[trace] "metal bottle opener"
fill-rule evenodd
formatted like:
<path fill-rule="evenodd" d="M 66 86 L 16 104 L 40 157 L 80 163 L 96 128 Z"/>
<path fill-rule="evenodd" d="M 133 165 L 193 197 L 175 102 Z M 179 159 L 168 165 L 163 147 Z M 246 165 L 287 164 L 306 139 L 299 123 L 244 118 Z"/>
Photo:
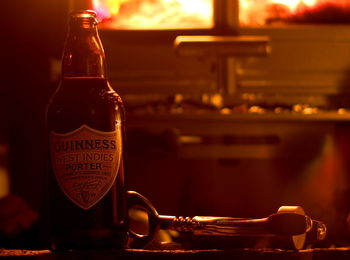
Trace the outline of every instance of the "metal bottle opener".
<path fill-rule="evenodd" d="M 148 199 L 136 192 L 132 191 L 127 192 L 128 209 L 138 209 L 146 212 L 149 226 L 147 234 L 141 234 L 129 228 L 130 236 L 132 241 L 131 246 L 135 248 L 143 248 L 153 240 L 155 232 L 159 229 L 171 229 L 180 232 L 192 233 L 193 235 L 204 236 L 212 236 L 245 237 L 249 236 L 260 237 L 277 237 L 281 239 L 288 239 L 290 245 L 287 247 L 299 250 L 303 248 L 305 244 L 307 234 L 314 234 L 312 240 L 323 240 L 326 235 L 326 225 L 322 222 L 314 220 L 307 216 L 302 208 L 297 206 L 281 206 L 277 212 L 265 218 L 252 219 L 252 218 L 214 217 L 205 216 L 187 217 L 180 217 L 160 215 Z"/>

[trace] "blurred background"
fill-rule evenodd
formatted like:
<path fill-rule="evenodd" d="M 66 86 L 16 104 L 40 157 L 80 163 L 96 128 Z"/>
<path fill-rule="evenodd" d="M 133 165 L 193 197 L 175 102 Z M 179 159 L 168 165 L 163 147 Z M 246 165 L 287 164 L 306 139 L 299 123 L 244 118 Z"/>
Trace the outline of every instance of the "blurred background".
<path fill-rule="evenodd" d="M 311 217 L 325 221 L 329 228 L 330 241 L 341 245 L 350 242 L 346 221 L 349 211 L 349 124 L 350 120 L 349 85 L 350 50 L 349 1 L 297 0 L 293 1 L 273 0 L 199 0 L 193 1 L 85 0 L 2 0 L 1 5 L 1 41 L 0 136 L 0 197 L 5 198 L 12 194 L 23 200 L 25 210 L 36 212 L 41 220 L 45 213 L 45 181 L 47 154 L 45 123 L 45 107 L 59 80 L 61 55 L 67 28 L 67 16 L 72 9 L 95 9 L 101 21 L 99 31 L 107 55 L 108 74 L 111 84 L 124 100 L 127 113 L 127 160 L 126 171 L 129 189 L 138 191 L 150 199 L 160 213 L 172 215 L 204 215 L 246 217 L 264 217 L 275 212 L 281 205 L 301 205 Z M 31 241 L 34 246 L 40 245 L 40 234 L 34 233 L 39 238 L 20 241 L 23 245 Z"/>

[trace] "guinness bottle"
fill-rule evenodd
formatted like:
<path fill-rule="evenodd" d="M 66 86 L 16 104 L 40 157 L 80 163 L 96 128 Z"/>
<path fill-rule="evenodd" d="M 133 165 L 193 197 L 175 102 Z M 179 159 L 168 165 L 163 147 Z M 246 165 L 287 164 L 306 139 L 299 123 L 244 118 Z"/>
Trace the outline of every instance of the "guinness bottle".
<path fill-rule="evenodd" d="M 47 108 L 47 122 L 50 146 L 49 189 L 50 199 L 50 220 L 52 243 L 52 250 L 68 249 L 119 248 L 124 246 L 126 238 L 126 215 L 124 174 L 123 161 L 124 111 L 122 101 L 118 95 L 111 87 L 105 75 L 105 57 L 102 45 L 98 35 L 96 15 L 95 11 L 79 11 L 71 14 L 68 34 L 63 55 L 61 81 Z"/>

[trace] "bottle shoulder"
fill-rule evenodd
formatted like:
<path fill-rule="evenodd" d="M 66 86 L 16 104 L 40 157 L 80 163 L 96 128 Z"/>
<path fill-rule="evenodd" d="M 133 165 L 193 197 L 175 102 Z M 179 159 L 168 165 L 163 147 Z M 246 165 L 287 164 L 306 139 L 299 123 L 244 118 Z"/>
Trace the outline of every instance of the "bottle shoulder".
<path fill-rule="evenodd" d="M 123 103 L 119 95 L 115 92 L 106 79 L 98 78 L 73 78 L 71 79 L 66 79 L 61 81 L 51 99 L 51 103 L 57 103 L 62 102 L 66 104 L 70 102 L 77 103 L 82 103 L 85 101 L 94 102 L 92 101 L 111 102 L 115 104 Z"/>
<path fill-rule="evenodd" d="M 47 109 L 47 120 L 49 128 L 54 129 L 60 129 L 64 125 L 64 131 L 68 130 L 72 130 L 79 127 L 84 124 L 96 129 L 101 130 L 105 129 L 109 131 L 114 129 L 116 123 L 123 123 L 125 115 L 123 103 L 120 97 L 110 86 L 106 80 L 80 79 L 82 80 L 66 80 L 61 82 L 56 92 L 51 99 Z"/>

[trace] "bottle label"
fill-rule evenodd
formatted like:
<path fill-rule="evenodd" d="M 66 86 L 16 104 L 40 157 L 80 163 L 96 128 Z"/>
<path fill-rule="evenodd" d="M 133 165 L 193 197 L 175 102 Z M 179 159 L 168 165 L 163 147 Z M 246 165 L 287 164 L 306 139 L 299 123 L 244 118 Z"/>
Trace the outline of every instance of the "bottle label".
<path fill-rule="evenodd" d="M 63 134 L 52 132 L 50 137 L 51 157 L 52 163 L 57 181 L 62 190 L 69 199 L 78 206 L 86 210 L 92 207 L 106 195 L 114 183 L 120 166 L 122 151 L 122 141 L 120 125 L 117 123 L 117 129 L 112 132 L 104 132 L 96 130 L 84 125 L 73 131 Z"/>

